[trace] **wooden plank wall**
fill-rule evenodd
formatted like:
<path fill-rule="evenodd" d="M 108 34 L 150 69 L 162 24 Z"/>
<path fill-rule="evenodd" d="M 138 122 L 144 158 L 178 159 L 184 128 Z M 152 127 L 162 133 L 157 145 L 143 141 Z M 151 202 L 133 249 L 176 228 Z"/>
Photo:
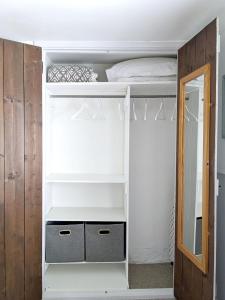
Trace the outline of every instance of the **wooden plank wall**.
<path fill-rule="evenodd" d="M 5 216 L 4 207 L 5 200 L 4 191 L 4 173 L 5 175 L 4 166 L 4 148 L 5 150 L 4 143 L 4 116 L 3 107 L 4 109 L 3 100 L 3 42 L 4 41 L 0 40 L 0 300 L 4 299 L 5 295 L 5 240 L 5 229 L 4 214 Z"/>
<path fill-rule="evenodd" d="M 3 84 L 4 106 L 5 154 L 5 254 L 6 276 L 6 291 L 9 299 L 17 298 L 19 300 L 24 298 L 24 284 L 23 280 L 24 276 L 24 102 L 23 79 L 23 44 L 15 43 L 8 41 L 4 41 L 4 69 Z"/>
<path fill-rule="evenodd" d="M 214 179 L 216 175 L 214 171 L 215 163 L 215 128 L 216 106 L 216 61 L 217 51 L 216 47 L 217 31 L 217 23 L 215 19 L 205 28 L 180 49 L 178 53 L 178 80 L 193 71 L 207 63 L 211 63 L 211 95 L 210 130 L 210 172 L 209 201 L 209 269 L 207 274 L 205 275 L 191 262 L 181 253 L 177 247 L 175 251 L 175 270 L 174 279 L 175 297 L 179 300 L 213 300 L 214 265 L 214 204 L 215 200 L 214 193 Z M 179 85 L 178 83 L 178 107 L 179 105 Z M 177 144 L 179 136 L 177 133 Z"/>
<path fill-rule="evenodd" d="M 42 242 L 42 159 L 42 75 L 42 55 L 41 48 L 25 45 L 24 46 L 24 82 L 25 104 L 25 299 L 40 300 L 42 292 L 41 289 L 42 271 L 41 264 Z"/>
<path fill-rule="evenodd" d="M 41 136 L 41 97 L 42 91 L 41 82 L 42 72 L 41 49 L 36 47 L 5 40 L 0 40 L 0 194 L 0 291 L 0 300 L 41 300 L 41 230 L 42 184 L 41 167 L 42 163 Z"/>

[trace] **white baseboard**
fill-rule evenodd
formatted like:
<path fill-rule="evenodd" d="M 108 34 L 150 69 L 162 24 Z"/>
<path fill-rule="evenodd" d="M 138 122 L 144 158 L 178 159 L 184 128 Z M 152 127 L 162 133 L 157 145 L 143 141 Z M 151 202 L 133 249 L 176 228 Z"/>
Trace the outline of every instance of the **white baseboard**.
<path fill-rule="evenodd" d="M 80 292 L 73 293 L 75 292 L 45 292 L 43 296 L 42 300 L 58 300 L 56 299 L 65 300 L 80 300 L 78 299 L 85 300 L 113 299 L 124 300 L 141 300 L 148 299 L 161 300 L 165 299 L 166 300 L 173 299 L 175 300 L 173 293 L 173 288 L 162 288 L 160 289 L 136 289 L 121 291 L 115 291 L 106 293 L 104 292 L 96 292 L 92 293 Z"/>

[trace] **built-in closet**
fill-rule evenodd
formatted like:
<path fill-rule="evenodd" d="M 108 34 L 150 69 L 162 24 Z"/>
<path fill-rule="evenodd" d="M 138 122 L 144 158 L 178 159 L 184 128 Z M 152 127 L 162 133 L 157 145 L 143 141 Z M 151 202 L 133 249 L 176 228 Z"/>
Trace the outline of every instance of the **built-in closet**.
<path fill-rule="evenodd" d="M 121 222 L 124 233 L 124 258 L 112 261 L 106 259 L 103 252 L 98 261 L 90 261 L 84 256 L 83 261 L 64 264 L 48 263 L 43 252 L 43 268 L 44 290 L 47 295 L 53 292 L 79 292 L 85 289 L 86 291 L 109 292 L 131 288 L 173 288 L 173 269 L 169 255 L 171 236 L 170 228 L 174 233 L 175 228 L 173 214 L 175 200 L 176 132 L 176 79 L 156 81 L 150 82 L 120 82 L 62 83 L 45 82 L 44 119 L 44 187 L 43 242 L 46 241 L 45 227 L 56 222 L 66 223 L 69 229 L 69 222 L 83 222 L 86 229 L 89 223 L 99 223 L 104 229 Z M 49 65 L 63 63 L 85 63 L 85 55 L 73 53 L 59 52 L 52 53 L 46 52 L 46 64 L 44 70 L 48 71 Z M 97 54 L 92 54 L 92 65 L 98 70 L 100 79 L 104 80 L 105 67 L 120 61 L 120 54 L 107 55 L 108 65 L 103 64 L 104 60 Z M 147 278 L 154 276 L 154 269 L 159 278 Z M 90 251 L 86 242 L 86 251 Z"/>
<path fill-rule="evenodd" d="M 175 57 L 178 61 L 178 75 L 172 80 L 158 80 L 134 82 L 108 82 L 105 71 L 117 63 L 125 60 L 153 56 L 146 51 L 83 51 L 71 49 L 44 47 L 42 51 L 42 91 L 41 87 L 40 48 L 2 40 L 0 47 L 0 87 L 2 89 L 0 107 L 0 138 L 4 145 L 1 149 L 0 162 L 1 186 L 4 190 L 0 202 L 0 285 L 1 291 L 0 300 L 61 299 L 96 299 L 109 297 L 140 299 L 171 298 L 175 295 L 177 299 L 212 300 L 214 291 L 214 236 L 215 162 L 216 90 L 216 31 L 216 19 L 176 53 L 162 53 L 156 56 Z M 177 248 L 177 229 L 175 219 L 178 212 L 176 203 L 178 164 L 177 144 L 181 138 L 178 129 L 180 92 L 179 79 L 206 63 L 211 63 L 211 108 L 210 148 L 209 249 L 209 269 L 205 275 Z M 91 65 L 98 76 L 98 82 L 48 82 L 48 70 L 51 65 L 66 63 Z M 15 66 L 21 70 L 8 82 L 13 70 L 10 60 L 17 62 Z M 192 109 L 187 102 L 185 112 L 194 123 Z M 104 242 L 109 234 L 113 237 L 108 243 Z M 66 246 L 60 250 L 62 238 Z M 77 253 L 71 251 L 79 244 Z M 17 283 L 20 287 L 17 295 Z M 42 137 L 40 131 L 42 125 Z"/>

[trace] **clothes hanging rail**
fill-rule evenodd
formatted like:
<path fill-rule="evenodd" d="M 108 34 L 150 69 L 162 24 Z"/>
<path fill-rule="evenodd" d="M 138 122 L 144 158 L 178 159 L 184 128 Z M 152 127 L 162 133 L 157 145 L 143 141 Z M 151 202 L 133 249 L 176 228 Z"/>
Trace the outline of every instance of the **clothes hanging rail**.
<path fill-rule="evenodd" d="M 106 95 L 101 96 L 95 95 L 58 95 L 52 95 L 54 96 L 50 96 L 50 98 L 80 98 L 78 99 L 87 98 L 107 98 L 124 98 L 124 95 L 118 96 L 120 95 Z M 173 99 L 177 97 L 176 95 L 131 95 L 131 99 L 134 98 L 136 99 L 141 98 L 139 99 L 145 98 L 150 99 L 165 98 L 169 98 Z"/>

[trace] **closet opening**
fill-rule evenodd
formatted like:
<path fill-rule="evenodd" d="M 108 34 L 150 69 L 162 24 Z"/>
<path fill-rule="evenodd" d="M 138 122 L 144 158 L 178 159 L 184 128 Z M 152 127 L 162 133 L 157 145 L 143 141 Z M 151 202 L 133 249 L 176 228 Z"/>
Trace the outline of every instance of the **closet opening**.
<path fill-rule="evenodd" d="M 43 292 L 46 297 L 78 297 L 92 294 L 97 296 L 114 295 L 123 296 L 160 295 L 172 296 L 173 286 L 174 227 L 176 124 L 176 75 L 150 76 L 136 79 L 129 77 L 116 81 L 109 81 L 106 70 L 112 69 L 113 65 L 124 60 L 150 56 L 149 54 L 131 53 L 78 53 L 70 51 L 45 51 L 43 82 L 44 86 L 43 119 L 43 181 L 44 185 L 43 226 Z M 49 81 L 49 68 L 55 65 L 72 64 L 80 63 L 91 66 L 93 70 L 87 69 L 86 76 L 94 76 L 91 72 L 98 73 L 97 81 L 85 82 L 65 82 Z M 50 69 L 54 78 L 65 76 L 66 69 Z M 47 249 L 51 255 L 46 257 Z"/>

